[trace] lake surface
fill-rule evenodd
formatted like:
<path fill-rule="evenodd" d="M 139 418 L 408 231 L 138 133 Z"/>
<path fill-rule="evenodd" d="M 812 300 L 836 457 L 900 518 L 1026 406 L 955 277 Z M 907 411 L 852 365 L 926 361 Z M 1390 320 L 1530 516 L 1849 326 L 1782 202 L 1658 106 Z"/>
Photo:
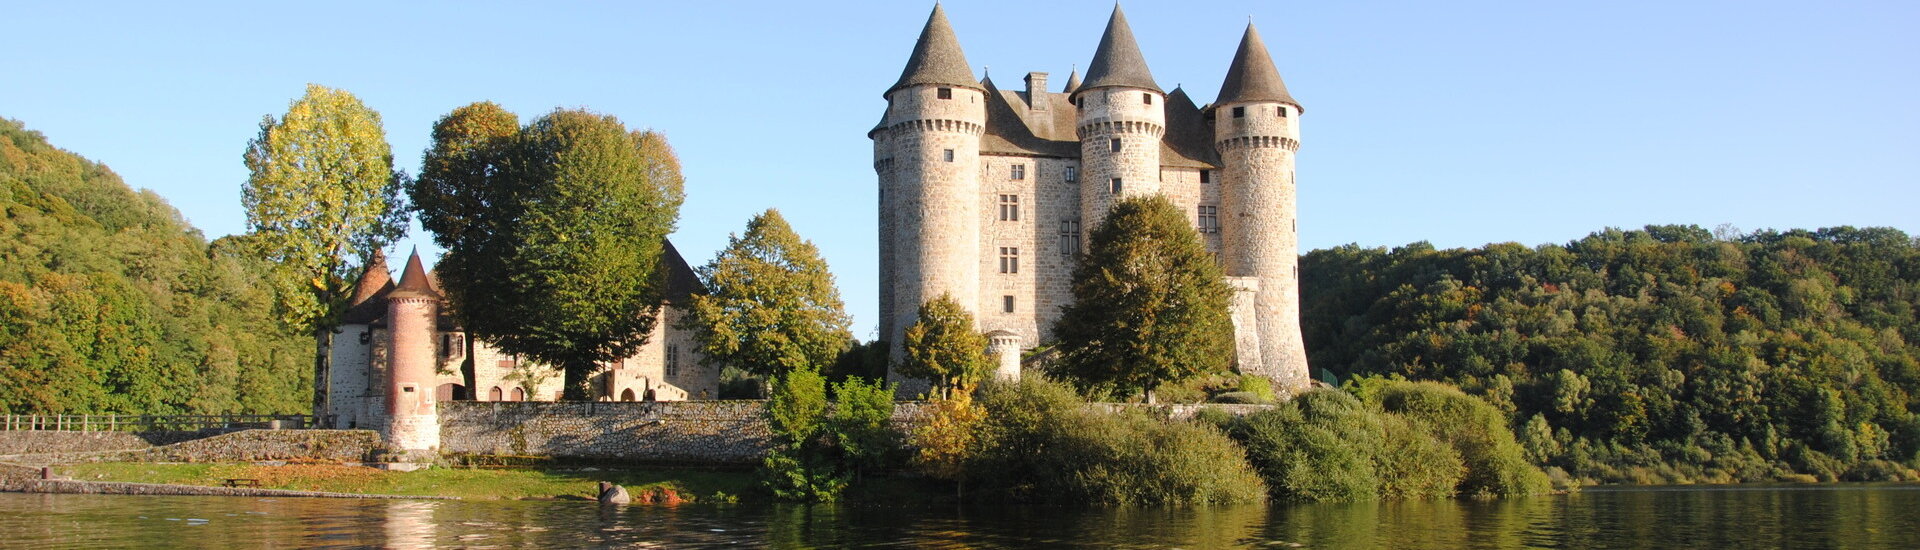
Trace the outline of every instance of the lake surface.
<path fill-rule="evenodd" d="M 1264 505 L 1200 508 L 1071 509 L 1015 506 L 923 507 L 844 505 L 602 507 L 587 501 L 415 501 L 152 496 L 0 494 L 0 547 L 64 548 L 359 547 L 425 548 L 430 547 L 652 547 L 1145 548 L 1300 547 L 1313 548 L 1920 548 L 1920 485 L 1845 484 L 1595 489 L 1572 495 L 1489 501 L 1456 500 L 1360 504 Z"/>

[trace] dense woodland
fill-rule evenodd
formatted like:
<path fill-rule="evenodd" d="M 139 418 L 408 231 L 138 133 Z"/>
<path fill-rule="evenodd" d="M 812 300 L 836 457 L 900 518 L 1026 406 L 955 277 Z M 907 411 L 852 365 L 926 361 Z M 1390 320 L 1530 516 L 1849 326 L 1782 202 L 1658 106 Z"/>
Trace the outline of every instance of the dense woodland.
<path fill-rule="evenodd" d="M 1785 479 L 1885 479 L 1913 475 L 1920 443 L 1920 242 L 1896 229 L 1843 227 L 1808 231 L 1711 232 L 1695 226 L 1651 226 L 1635 231 L 1608 229 L 1562 246 L 1498 244 L 1476 249 L 1437 250 L 1424 242 L 1389 250 L 1348 246 L 1311 252 L 1303 258 L 1303 321 L 1311 364 L 1342 381 L 1357 375 L 1393 375 L 1454 383 L 1506 410 L 1522 443 L 1535 460 L 1578 477 L 1603 481 L 1735 481 Z"/>
<path fill-rule="evenodd" d="M 229 238 L 210 244 L 157 194 L 132 190 L 107 167 L 49 145 L 42 135 L 13 120 L 0 119 L 0 256 L 0 413 L 295 413 L 309 410 L 311 336 L 290 333 L 274 316 L 272 291 L 258 281 L 264 269 Z"/>

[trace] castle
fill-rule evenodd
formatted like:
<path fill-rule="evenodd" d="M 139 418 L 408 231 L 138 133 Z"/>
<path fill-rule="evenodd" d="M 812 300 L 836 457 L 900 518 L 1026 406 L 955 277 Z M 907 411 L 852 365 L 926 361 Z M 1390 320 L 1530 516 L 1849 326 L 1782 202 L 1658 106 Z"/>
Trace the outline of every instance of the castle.
<path fill-rule="evenodd" d="M 559 401 L 563 384 L 559 369 L 501 352 L 482 341 L 471 340 L 447 312 L 446 299 L 416 252 L 410 256 L 398 285 L 393 282 L 383 255 L 376 253 L 357 282 L 346 313 L 332 343 L 326 412 L 338 428 L 378 429 L 391 446 L 408 451 L 431 450 L 440 444 L 436 403 L 453 400 L 500 401 Z M 678 327 L 687 296 L 704 290 L 695 273 L 669 241 L 664 248 L 661 267 L 668 270 L 666 299 L 652 337 L 629 357 L 607 365 L 590 380 L 595 398 L 608 401 L 670 401 L 717 398 L 720 367 L 703 365 L 690 331 Z"/>
<path fill-rule="evenodd" d="M 1271 378 L 1284 391 L 1303 391 L 1310 381 L 1299 323 L 1297 233 L 1294 170 L 1302 108 L 1287 91 L 1258 33 L 1249 23 L 1215 101 L 1201 108 L 1180 88 L 1166 93 L 1155 83 L 1121 10 L 1116 5 L 1083 82 L 1075 71 L 1058 93 L 1049 89 L 1047 72 L 1027 73 L 1024 90 L 1002 90 L 989 79 L 976 79 L 941 8 L 936 4 L 897 82 L 884 93 L 888 109 L 871 132 L 879 190 L 881 335 L 896 347 L 922 304 L 945 293 L 971 308 L 999 360 L 1000 377 L 1018 377 L 1020 351 L 1049 340 L 1051 326 L 1071 297 L 1069 280 L 1083 241 L 1117 199 L 1159 194 L 1186 211 L 1236 290 L 1231 312 L 1235 327 L 1238 370 Z"/>

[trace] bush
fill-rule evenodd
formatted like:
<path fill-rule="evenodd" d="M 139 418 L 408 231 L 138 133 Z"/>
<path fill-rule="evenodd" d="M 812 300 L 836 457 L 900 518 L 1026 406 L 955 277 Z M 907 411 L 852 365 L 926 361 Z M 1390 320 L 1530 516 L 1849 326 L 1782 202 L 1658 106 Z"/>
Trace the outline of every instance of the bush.
<path fill-rule="evenodd" d="M 1403 416 L 1438 439 L 1452 446 L 1467 466 L 1466 476 L 1459 488 L 1461 492 L 1478 496 L 1502 496 L 1546 493 L 1551 489 L 1547 475 L 1526 459 L 1524 451 L 1507 425 L 1505 415 L 1491 404 L 1440 383 L 1395 381 L 1375 378 L 1353 381 L 1359 393 L 1386 412 Z"/>
<path fill-rule="evenodd" d="M 1134 411 L 1111 413 L 1092 411 L 1072 391 L 1059 384 L 1031 375 L 1021 382 L 988 385 L 980 393 L 980 401 L 987 414 L 980 431 L 979 452 L 967 465 L 971 480 L 978 489 L 974 495 L 1018 500 L 1123 504 L 1190 503 L 1226 503 L 1259 500 L 1265 486 L 1248 465 L 1243 451 L 1216 428 L 1198 423 L 1165 422 Z"/>
<path fill-rule="evenodd" d="M 773 441 L 772 448 L 763 460 L 761 471 L 763 483 L 777 498 L 804 501 L 830 501 L 835 499 L 848 483 L 829 455 L 828 441 L 823 436 L 827 404 L 824 379 L 814 370 L 802 368 L 792 370 L 777 377 L 766 407 L 766 416 Z"/>

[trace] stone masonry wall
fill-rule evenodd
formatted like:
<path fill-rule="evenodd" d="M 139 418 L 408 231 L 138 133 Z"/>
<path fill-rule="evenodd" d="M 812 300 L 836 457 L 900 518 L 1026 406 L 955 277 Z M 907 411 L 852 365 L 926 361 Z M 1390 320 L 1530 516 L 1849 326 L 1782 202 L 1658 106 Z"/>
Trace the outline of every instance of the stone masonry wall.
<path fill-rule="evenodd" d="M 113 451 L 142 449 L 217 435 L 219 431 L 182 431 L 148 432 L 41 430 L 0 431 L 0 455 Z"/>
<path fill-rule="evenodd" d="M 641 461 L 747 463 L 755 461 L 766 451 L 768 432 L 759 415 L 762 406 L 758 401 L 694 402 L 530 402 L 508 403 L 482 402 L 452 402 L 443 404 L 441 451 L 447 453 L 621 459 Z"/>
<path fill-rule="evenodd" d="M 112 451 L 21 454 L 0 456 L 0 461 L 29 466 L 82 462 L 240 462 L 282 460 L 314 460 L 336 462 L 359 462 L 367 460 L 380 445 L 379 433 L 368 430 L 246 430 L 181 443 L 141 449 Z"/>

